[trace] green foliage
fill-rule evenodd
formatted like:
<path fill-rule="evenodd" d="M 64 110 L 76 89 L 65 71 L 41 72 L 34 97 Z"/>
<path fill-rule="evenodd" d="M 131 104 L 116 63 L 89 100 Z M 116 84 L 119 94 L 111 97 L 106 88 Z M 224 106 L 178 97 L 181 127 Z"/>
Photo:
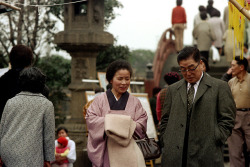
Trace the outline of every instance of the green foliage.
<path fill-rule="evenodd" d="M 133 69 L 134 77 L 145 77 L 146 75 L 146 65 L 149 63 L 153 63 L 154 55 L 155 54 L 154 52 L 150 50 L 146 50 L 138 49 L 139 50 L 135 50 L 131 51 L 131 56 L 129 58 L 129 62 L 130 62 Z"/>
<path fill-rule="evenodd" d="M 39 62 L 38 62 L 37 66 L 42 69 L 42 70 L 47 76 L 47 86 L 53 91 L 60 91 L 65 87 L 67 87 L 70 83 L 70 68 L 71 68 L 70 64 L 70 60 L 64 58 L 60 56 L 52 55 L 54 56 L 48 56 L 40 58 Z"/>
<path fill-rule="evenodd" d="M 107 66 L 112 62 L 116 60 L 121 59 L 128 60 L 131 55 L 128 47 L 127 46 L 123 46 L 120 45 L 116 46 L 110 46 L 109 48 L 102 52 L 101 51 L 97 57 L 96 64 L 97 71 L 106 71 Z"/>
<path fill-rule="evenodd" d="M 57 56 L 47 56 L 40 58 L 40 59 L 37 64 L 37 68 L 38 67 L 45 73 L 47 77 L 47 81 L 46 84 L 49 88 L 50 92 L 49 96 L 49 100 L 51 100 L 54 106 L 55 110 L 56 125 L 63 123 L 66 117 L 66 115 L 63 111 L 63 106 L 64 108 L 65 103 L 68 99 L 64 90 L 70 83 L 70 60 L 64 59 L 63 57 Z"/>

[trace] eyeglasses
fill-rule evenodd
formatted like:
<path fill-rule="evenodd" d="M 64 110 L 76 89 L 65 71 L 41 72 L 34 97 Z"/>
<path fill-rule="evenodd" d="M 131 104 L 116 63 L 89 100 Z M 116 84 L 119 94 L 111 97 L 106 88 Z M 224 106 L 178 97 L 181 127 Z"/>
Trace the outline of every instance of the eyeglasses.
<path fill-rule="evenodd" d="M 184 69 L 179 69 L 179 72 L 185 73 L 183 72 L 192 72 L 196 70 L 200 63 L 200 61 L 196 67 L 191 69 L 187 69 L 183 68 Z"/>

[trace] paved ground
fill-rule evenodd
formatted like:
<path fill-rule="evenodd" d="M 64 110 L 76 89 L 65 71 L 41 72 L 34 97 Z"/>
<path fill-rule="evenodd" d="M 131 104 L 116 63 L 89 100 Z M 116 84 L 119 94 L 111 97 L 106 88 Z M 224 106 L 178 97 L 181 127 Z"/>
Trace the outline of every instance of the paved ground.
<path fill-rule="evenodd" d="M 158 163 L 156 160 L 156 164 L 155 162 L 154 167 L 161 167 L 161 165 L 158 159 Z M 230 167 L 230 166 L 229 162 L 225 162 L 224 165 L 224 167 Z"/>

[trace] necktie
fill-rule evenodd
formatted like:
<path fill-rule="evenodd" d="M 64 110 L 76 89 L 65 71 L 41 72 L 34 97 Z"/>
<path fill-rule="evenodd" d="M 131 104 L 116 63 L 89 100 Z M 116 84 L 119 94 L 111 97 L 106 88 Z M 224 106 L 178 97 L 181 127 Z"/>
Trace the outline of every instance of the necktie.
<path fill-rule="evenodd" d="M 188 91 L 187 95 L 188 105 L 188 114 L 190 114 L 192 107 L 193 100 L 195 91 L 194 86 L 194 84 L 191 84 L 191 86 Z"/>

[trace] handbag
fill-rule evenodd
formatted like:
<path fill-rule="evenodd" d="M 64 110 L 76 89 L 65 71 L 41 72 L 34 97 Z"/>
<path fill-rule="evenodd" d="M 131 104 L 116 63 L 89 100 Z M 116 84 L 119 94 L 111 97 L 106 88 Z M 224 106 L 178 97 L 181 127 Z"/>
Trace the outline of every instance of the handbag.
<path fill-rule="evenodd" d="M 138 134 L 134 133 L 135 142 L 136 142 L 141 151 L 143 155 L 145 160 L 151 160 L 159 158 L 161 154 L 161 150 L 159 146 L 155 140 L 154 138 L 148 138 L 148 137 L 143 126 L 142 125 L 142 130 L 145 135 L 145 138 L 141 139 L 140 138 Z"/>

